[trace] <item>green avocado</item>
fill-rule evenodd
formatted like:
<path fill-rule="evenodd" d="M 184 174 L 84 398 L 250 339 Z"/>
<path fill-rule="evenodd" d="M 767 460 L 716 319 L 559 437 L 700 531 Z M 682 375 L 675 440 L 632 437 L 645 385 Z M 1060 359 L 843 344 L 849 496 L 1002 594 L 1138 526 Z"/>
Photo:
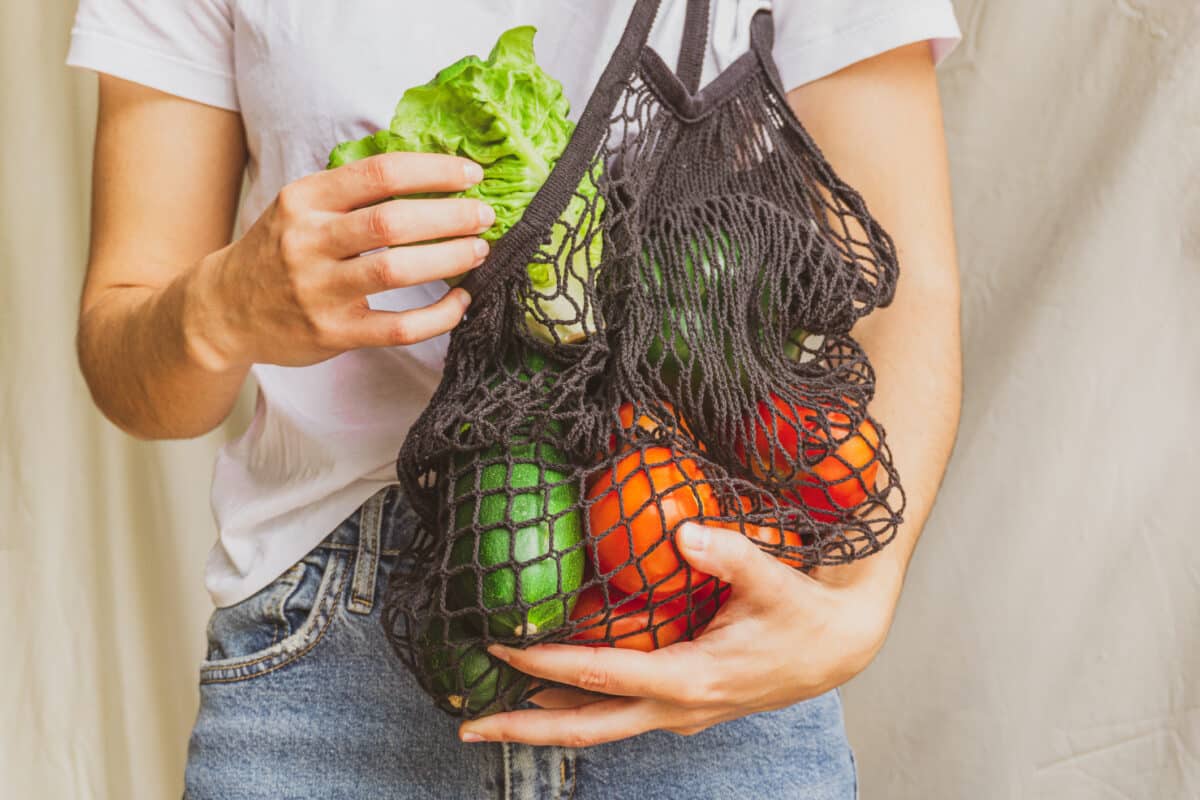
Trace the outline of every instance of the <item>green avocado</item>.
<path fill-rule="evenodd" d="M 449 559 L 451 574 L 446 598 L 453 609 L 482 608 L 491 634 L 501 639 L 526 638 L 562 626 L 573 608 L 576 592 L 582 583 L 584 570 L 583 526 L 578 487 L 567 471 L 554 468 L 567 462 L 562 453 L 549 443 L 517 439 L 504 448 L 493 446 L 480 453 L 457 457 L 455 464 L 459 475 L 454 485 L 452 514 L 455 536 Z"/>
<path fill-rule="evenodd" d="M 467 642 L 471 637 L 459 619 L 448 621 L 434 619 L 418 639 L 420 664 L 429 679 L 431 692 L 440 708 L 456 716 L 475 717 L 514 707 L 529 686 L 529 677 L 490 656 L 482 644 Z"/>

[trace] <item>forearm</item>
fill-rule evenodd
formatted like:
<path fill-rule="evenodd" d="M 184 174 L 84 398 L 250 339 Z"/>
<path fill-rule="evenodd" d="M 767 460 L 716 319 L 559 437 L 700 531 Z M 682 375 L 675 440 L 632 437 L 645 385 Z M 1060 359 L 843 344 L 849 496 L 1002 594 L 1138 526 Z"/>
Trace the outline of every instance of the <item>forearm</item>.
<path fill-rule="evenodd" d="M 893 306 L 875 312 L 854 331 L 876 370 L 876 393 L 871 406 L 872 415 L 884 425 L 887 441 L 905 493 L 904 519 L 894 541 L 876 557 L 893 565 L 903 575 L 934 502 L 953 446 L 959 419 L 961 396 L 961 360 L 959 334 L 959 297 L 956 285 L 926 285 L 917 278 L 907 283 L 902 277 Z"/>
<path fill-rule="evenodd" d="M 948 177 L 940 113 L 931 113 L 910 122 L 909 135 L 925 144 L 930 156 L 892 167 L 893 192 L 867 181 L 862 192 L 879 220 L 890 231 L 897 248 L 901 274 L 892 303 L 861 320 L 852 332 L 869 357 L 876 374 L 876 391 L 870 411 L 882 424 L 905 494 L 904 520 L 894 541 L 879 556 L 893 563 L 903 575 L 932 507 L 953 448 L 958 425 L 962 391 L 960 318 L 960 295 Z"/>
<path fill-rule="evenodd" d="M 876 374 L 876 393 L 869 411 L 881 422 L 906 496 L 904 519 L 894 541 L 879 554 L 849 567 L 831 571 L 827 577 L 853 579 L 868 576 L 898 593 L 911 555 L 931 510 L 954 443 L 961 399 L 960 299 L 945 142 L 936 81 L 926 45 L 921 43 L 889 52 L 790 93 L 791 105 L 841 177 L 861 193 L 873 215 L 891 235 L 897 248 L 901 274 L 893 302 L 862 319 L 852 332 L 870 359 Z"/>
<path fill-rule="evenodd" d="M 249 369 L 245 366 L 220 368 L 208 363 L 195 335 L 204 273 L 212 267 L 212 256 L 183 271 L 164 287 L 136 286 L 113 286 L 94 299 L 81 315 L 77 340 L 79 362 L 96 404 L 112 422 L 130 434 L 147 439 L 196 437 L 213 429 L 227 416 Z"/>
<path fill-rule="evenodd" d="M 461 192 L 483 179 L 483 168 L 467 160 L 438 154 L 390 153 L 305 176 L 284 187 L 236 242 L 229 243 L 247 154 L 238 115 L 104 75 L 97 131 L 91 255 L 81 300 L 77 345 L 80 364 L 97 405 L 119 427 L 142 438 L 181 438 L 204 434 L 225 419 L 252 363 L 305 367 L 357 348 L 409 345 L 448 332 L 461 318 L 470 299 L 458 288 L 429 305 L 404 311 L 374 310 L 367 299 L 369 295 L 460 275 L 482 262 L 488 245 L 477 236 L 494 223 L 495 211 L 478 200 L 457 197 L 430 199 L 421 195 Z"/>

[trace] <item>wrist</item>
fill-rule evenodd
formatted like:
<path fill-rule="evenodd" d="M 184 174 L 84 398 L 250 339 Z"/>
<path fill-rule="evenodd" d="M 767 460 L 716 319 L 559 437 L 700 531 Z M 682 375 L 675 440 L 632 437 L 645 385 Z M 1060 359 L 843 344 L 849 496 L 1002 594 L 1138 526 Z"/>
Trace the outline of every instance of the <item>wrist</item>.
<path fill-rule="evenodd" d="M 230 313 L 231 305 L 224 300 L 223 288 L 228 248 L 224 248 L 203 258 L 191 269 L 182 274 L 173 287 L 178 293 L 180 322 L 186 356 L 191 364 L 205 372 L 217 375 L 244 373 L 254 361 L 251 352 Z"/>

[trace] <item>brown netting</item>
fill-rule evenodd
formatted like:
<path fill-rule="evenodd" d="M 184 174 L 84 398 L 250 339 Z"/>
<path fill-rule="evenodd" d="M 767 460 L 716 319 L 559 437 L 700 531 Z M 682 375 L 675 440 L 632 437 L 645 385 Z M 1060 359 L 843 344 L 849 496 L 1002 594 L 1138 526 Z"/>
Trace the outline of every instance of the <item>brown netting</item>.
<path fill-rule="evenodd" d="M 788 108 L 770 57 L 771 17 L 762 11 L 754 19 L 751 51 L 696 94 L 708 3 L 691 1 L 679 76 L 643 45 L 658 3 L 642 0 L 563 157 L 525 214 L 466 283 L 474 299 L 468 317 L 452 335 L 443 381 L 401 448 L 397 473 L 422 522 L 417 556 L 427 568 L 389 585 L 383 621 L 398 654 L 444 710 L 466 718 L 515 707 L 537 690 L 530 680 L 485 653 L 486 644 L 561 641 L 649 649 L 696 636 L 729 594 L 714 578 L 691 571 L 672 543 L 679 524 L 688 518 L 739 530 L 796 569 L 847 562 L 877 552 L 895 533 L 905 501 L 880 426 L 867 412 L 875 380 L 868 359 L 848 333 L 857 319 L 891 300 L 897 276 L 895 249 L 855 191 L 840 181 Z M 531 263 L 557 277 L 550 289 L 534 287 Z"/>

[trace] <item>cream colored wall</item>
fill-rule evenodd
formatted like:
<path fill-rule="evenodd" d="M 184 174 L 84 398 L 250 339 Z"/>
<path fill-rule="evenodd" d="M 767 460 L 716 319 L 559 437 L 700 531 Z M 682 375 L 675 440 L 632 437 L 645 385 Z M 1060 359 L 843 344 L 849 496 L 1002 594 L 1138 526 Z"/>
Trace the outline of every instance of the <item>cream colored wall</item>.
<path fill-rule="evenodd" d="M 940 502 L 917 557 L 894 633 L 879 661 L 844 692 L 866 800 L 1142 798 L 1160 800 L 1200 797 L 1200 525 L 1188 492 L 1200 465 L 1192 411 L 1200 400 L 1200 156 L 1200 6 L 1183 0 L 959 1 L 966 42 L 942 71 L 962 255 L 967 396 L 958 448 Z M 93 410 L 72 358 L 74 315 L 85 255 L 94 80 L 61 67 L 73 2 L 0 2 L 0 599 L 0 797 L 138 799 L 178 796 L 208 605 L 201 586 L 203 559 L 213 532 L 206 499 L 211 458 L 224 432 L 189 443 L 141 444 L 120 435 Z"/>

